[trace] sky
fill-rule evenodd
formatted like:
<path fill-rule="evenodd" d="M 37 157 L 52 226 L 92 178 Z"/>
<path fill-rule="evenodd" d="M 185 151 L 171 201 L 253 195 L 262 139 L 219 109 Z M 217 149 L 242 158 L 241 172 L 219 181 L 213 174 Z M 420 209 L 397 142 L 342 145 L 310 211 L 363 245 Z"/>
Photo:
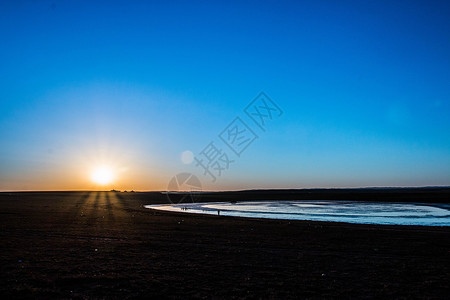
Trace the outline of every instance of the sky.
<path fill-rule="evenodd" d="M 172 190 L 188 186 L 209 190 L 229 190 L 267 188 L 358 187 L 387 186 L 450 186 L 450 1 L 57 1 L 0 1 L 0 191 L 25 190 Z M 107 173 L 103 183 L 94 179 L 99 169 Z"/>

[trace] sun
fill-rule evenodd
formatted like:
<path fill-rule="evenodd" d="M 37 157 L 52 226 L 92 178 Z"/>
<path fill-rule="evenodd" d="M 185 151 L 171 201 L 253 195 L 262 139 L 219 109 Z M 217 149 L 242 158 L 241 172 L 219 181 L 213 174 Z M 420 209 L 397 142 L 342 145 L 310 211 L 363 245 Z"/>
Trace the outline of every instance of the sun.
<path fill-rule="evenodd" d="M 94 169 L 91 174 L 91 180 L 95 183 L 99 185 L 105 185 L 109 184 L 113 182 L 115 178 L 113 170 L 110 167 L 106 166 L 101 166 Z"/>

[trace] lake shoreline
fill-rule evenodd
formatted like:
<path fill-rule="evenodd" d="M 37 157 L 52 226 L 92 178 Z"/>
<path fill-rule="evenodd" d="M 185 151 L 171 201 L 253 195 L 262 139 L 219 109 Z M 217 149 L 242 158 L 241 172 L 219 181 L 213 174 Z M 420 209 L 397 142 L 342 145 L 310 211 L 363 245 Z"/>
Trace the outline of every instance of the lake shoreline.
<path fill-rule="evenodd" d="M 208 202 L 183 203 L 167 205 L 165 204 L 147 205 L 143 207 L 150 209 L 175 212 L 214 215 L 251 218 L 297 220 L 312 221 L 337 222 L 359 224 L 390 225 L 396 225 L 443 226 L 450 226 L 450 205 L 441 203 L 385 202 L 377 202 L 317 200 L 262 200 L 258 201 Z"/>

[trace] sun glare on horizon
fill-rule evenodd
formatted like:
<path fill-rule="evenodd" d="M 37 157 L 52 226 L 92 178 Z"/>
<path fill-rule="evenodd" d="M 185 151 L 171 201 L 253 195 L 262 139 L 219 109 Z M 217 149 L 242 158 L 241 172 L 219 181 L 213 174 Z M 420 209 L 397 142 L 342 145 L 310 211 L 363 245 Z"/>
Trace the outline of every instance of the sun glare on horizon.
<path fill-rule="evenodd" d="M 115 178 L 113 170 L 110 167 L 106 166 L 102 166 L 95 168 L 91 173 L 91 180 L 95 183 L 99 185 L 105 185 L 109 184 L 113 182 Z"/>

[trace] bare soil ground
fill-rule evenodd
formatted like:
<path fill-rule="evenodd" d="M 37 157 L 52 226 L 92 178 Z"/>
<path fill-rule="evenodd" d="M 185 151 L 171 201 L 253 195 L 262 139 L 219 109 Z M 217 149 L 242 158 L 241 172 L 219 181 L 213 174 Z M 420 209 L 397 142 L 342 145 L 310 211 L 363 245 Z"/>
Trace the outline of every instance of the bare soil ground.
<path fill-rule="evenodd" d="M 75 299 L 118 298 L 237 298 L 266 299 L 313 298 L 447 298 L 450 293 L 450 229 L 443 227 L 397 226 L 379 226 L 320 222 L 252 219 L 167 213 L 144 209 L 143 205 L 165 201 L 159 193 L 67 192 L 35 192 L 31 193 L 0 193 L 0 295 L 2 299 L 21 298 L 71 298 Z"/>

